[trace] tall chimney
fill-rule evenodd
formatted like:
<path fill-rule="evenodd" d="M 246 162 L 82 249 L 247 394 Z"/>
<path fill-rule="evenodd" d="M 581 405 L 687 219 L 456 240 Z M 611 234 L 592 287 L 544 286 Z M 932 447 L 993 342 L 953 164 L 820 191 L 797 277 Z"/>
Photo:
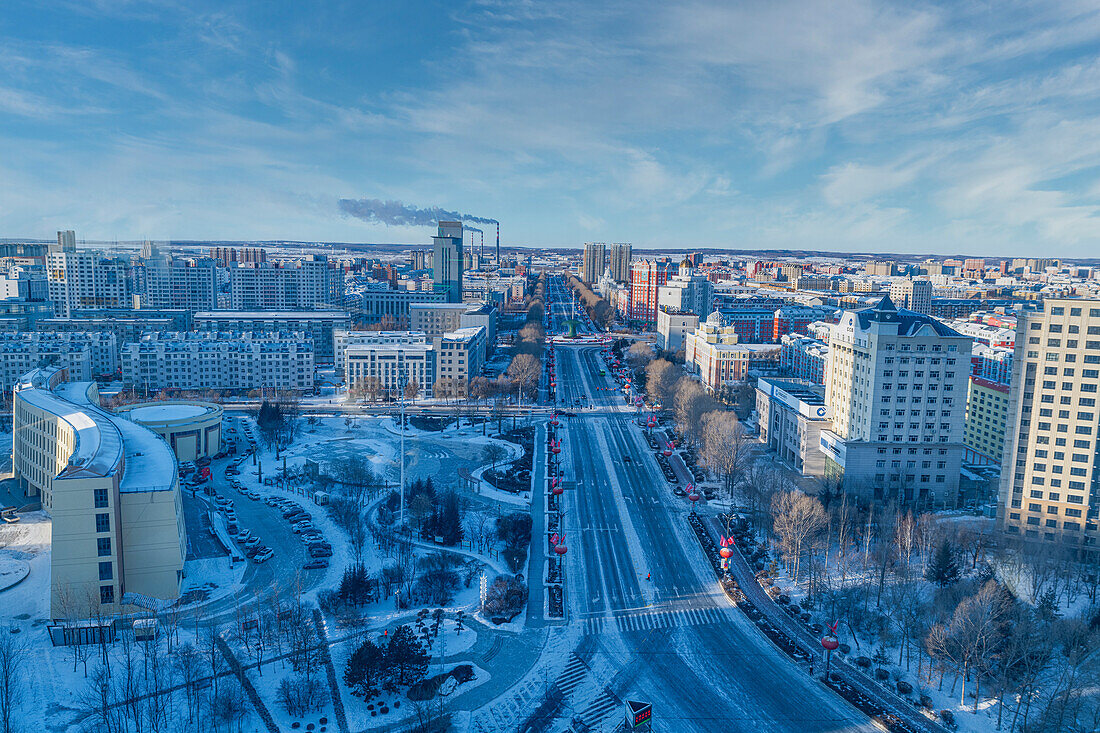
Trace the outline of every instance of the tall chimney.
<path fill-rule="evenodd" d="M 501 267 L 500 252 L 500 225 L 498 221 L 496 224 L 496 263 L 497 267 Z"/>

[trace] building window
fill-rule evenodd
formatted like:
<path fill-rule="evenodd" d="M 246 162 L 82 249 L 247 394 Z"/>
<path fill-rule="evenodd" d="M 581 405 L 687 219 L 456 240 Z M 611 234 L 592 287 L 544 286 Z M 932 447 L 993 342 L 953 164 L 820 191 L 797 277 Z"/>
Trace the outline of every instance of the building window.
<path fill-rule="evenodd" d="M 109 532 L 110 530 L 110 525 L 109 514 L 105 513 L 96 514 L 96 533 Z"/>
<path fill-rule="evenodd" d="M 107 489 L 94 489 L 94 508 L 108 508 L 109 496 Z"/>
<path fill-rule="evenodd" d="M 112 585 L 100 586 L 100 600 L 101 604 L 110 604 L 114 603 L 114 590 Z"/>
<path fill-rule="evenodd" d="M 111 562 L 107 561 L 108 562 L 99 562 L 99 581 L 106 581 L 113 580 L 113 568 Z"/>
<path fill-rule="evenodd" d="M 97 538 L 97 552 L 99 557 L 107 557 L 111 555 L 111 539 L 108 537 Z"/>

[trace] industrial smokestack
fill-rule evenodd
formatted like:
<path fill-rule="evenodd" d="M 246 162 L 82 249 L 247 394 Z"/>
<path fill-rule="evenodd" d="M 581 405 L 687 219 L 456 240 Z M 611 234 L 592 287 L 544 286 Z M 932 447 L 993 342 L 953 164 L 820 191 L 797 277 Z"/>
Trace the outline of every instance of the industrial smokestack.
<path fill-rule="evenodd" d="M 496 222 L 496 264 L 498 268 L 501 266 L 500 253 L 500 226 L 499 222 Z"/>

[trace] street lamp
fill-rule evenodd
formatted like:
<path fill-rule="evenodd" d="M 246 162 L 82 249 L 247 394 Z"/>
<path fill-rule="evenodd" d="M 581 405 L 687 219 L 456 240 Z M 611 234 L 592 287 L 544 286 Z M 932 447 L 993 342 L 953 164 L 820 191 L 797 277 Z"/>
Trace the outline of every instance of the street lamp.
<path fill-rule="evenodd" d="M 403 364 L 403 368 L 397 380 L 399 395 L 400 423 L 400 496 L 399 525 L 403 530 L 405 521 L 405 435 L 406 431 L 405 422 L 405 394 L 408 383 L 407 366 Z"/>

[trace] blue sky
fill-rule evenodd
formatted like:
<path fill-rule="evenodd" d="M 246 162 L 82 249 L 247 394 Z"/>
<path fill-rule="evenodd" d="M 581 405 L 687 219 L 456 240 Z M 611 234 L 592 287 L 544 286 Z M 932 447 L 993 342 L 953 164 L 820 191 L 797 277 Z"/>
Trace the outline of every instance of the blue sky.
<path fill-rule="evenodd" d="M 393 199 L 501 219 L 504 243 L 574 247 L 587 240 L 632 241 L 639 247 L 759 247 L 1021 255 L 1100 256 L 1100 11 L 1095 2 L 734 2 L 710 0 L 607 2 L 238 2 L 90 0 L 7 0 L 0 15 L 0 236 L 51 237 L 56 229 L 72 228 L 88 239 L 193 238 L 428 242 L 428 229 L 375 224 L 341 214 L 339 198 Z"/>

